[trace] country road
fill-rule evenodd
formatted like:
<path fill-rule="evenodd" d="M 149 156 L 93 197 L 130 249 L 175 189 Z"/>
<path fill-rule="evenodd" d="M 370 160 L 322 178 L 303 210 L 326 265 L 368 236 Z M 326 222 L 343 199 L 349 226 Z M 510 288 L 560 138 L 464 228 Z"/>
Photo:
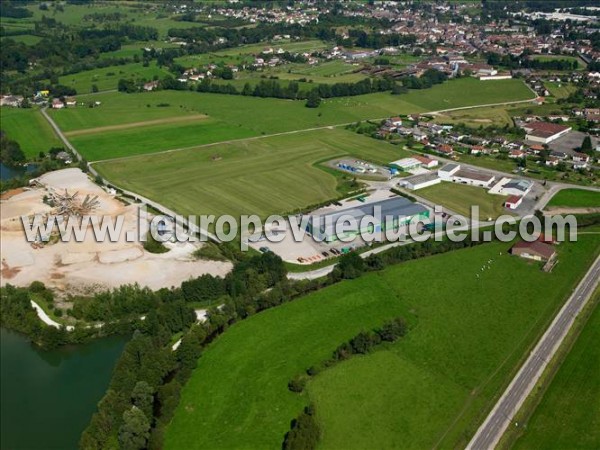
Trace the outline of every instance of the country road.
<path fill-rule="evenodd" d="M 599 256 L 568 299 L 525 362 L 482 425 L 467 446 L 467 450 L 486 450 L 493 449 L 498 443 L 504 432 L 511 424 L 515 415 L 536 384 L 547 365 L 552 359 L 560 345 L 571 328 L 578 315 L 585 305 L 598 285 L 600 278 L 600 256 Z"/>

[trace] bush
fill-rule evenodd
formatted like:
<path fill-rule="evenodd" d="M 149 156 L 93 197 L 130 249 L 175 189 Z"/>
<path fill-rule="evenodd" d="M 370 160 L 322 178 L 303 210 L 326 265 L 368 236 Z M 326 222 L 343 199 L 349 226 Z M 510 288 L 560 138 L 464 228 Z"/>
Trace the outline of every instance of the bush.
<path fill-rule="evenodd" d="M 290 391 L 298 393 L 303 391 L 305 387 L 307 381 L 306 377 L 302 375 L 298 375 L 288 382 L 288 388 Z"/>
<path fill-rule="evenodd" d="M 30 292 L 34 293 L 38 293 L 44 291 L 46 288 L 43 282 L 38 281 L 34 281 L 30 284 L 29 288 Z"/>

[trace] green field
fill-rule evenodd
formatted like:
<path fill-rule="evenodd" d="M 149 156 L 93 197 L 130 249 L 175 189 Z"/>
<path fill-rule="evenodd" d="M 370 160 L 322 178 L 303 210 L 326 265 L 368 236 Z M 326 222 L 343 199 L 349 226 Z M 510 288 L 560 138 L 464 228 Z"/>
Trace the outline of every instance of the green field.
<path fill-rule="evenodd" d="M 551 94 L 553 96 L 559 99 L 568 97 L 572 94 L 577 91 L 577 86 L 569 83 L 545 82 L 544 84 Z"/>
<path fill-rule="evenodd" d="M 449 182 L 441 182 L 441 183 L 421 189 L 415 192 L 415 195 L 422 197 L 436 204 L 444 206 L 453 211 L 470 218 L 470 206 L 475 205 L 479 206 L 480 219 L 485 220 L 489 217 L 495 218 L 503 214 L 509 214 L 508 210 L 504 209 L 503 204 L 506 199 L 504 196 L 488 194 L 487 190 L 480 187 L 457 184 Z"/>
<path fill-rule="evenodd" d="M 335 176 L 314 166 L 318 162 L 349 155 L 375 162 L 385 163 L 409 155 L 406 151 L 390 144 L 340 129 L 326 129 L 321 130 L 211 146 L 170 153 L 144 156 L 95 164 L 95 168 L 106 178 L 119 186 L 158 201 L 183 214 L 231 214 L 235 216 L 242 214 L 257 214 L 264 217 L 270 214 L 287 212 L 340 196 L 336 189 L 337 181 Z"/>
<path fill-rule="evenodd" d="M 488 107 L 476 108 L 444 113 L 434 116 L 434 122 L 444 124 L 457 124 L 461 123 L 474 128 L 493 126 L 507 126 L 511 127 L 514 125 L 507 106 L 496 106 L 494 107 Z"/>
<path fill-rule="evenodd" d="M 584 60 L 576 56 L 564 55 L 534 55 L 532 58 L 536 60 L 543 61 L 559 60 L 576 61 L 580 64 L 577 70 L 584 70 L 587 66 Z"/>
<path fill-rule="evenodd" d="M 600 398 L 600 380 L 598 376 L 600 368 L 600 309 L 597 304 L 595 309 L 573 347 L 552 381 L 528 423 L 523 434 L 515 443 L 513 449 L 524 449 L 539 448 L 560 450 L 568 448 L 587 449 L 596 449 L 600 444 L 600 410 L 597 403 Z"/>
<path fill-rule="evenodd" d="M 347 281 L 262 313 L 231 327 L 204 352 L 192 377 L 183 390 L 182 397 L 174 418 L 166 433 L 165 448 L 279 448 L 291 421 L 310 400 L 315 403 L 322 432 L 321 449 L 463 447 L 515 371 L 516 367 L 598 251 L 600 240 L 596 235 L 585 235 L 576 243 L 565 243 L 558 249 L 561 262 L 550 274 L 542 272 L 539 265 L 507 255 L 508 243 L 493 243 L 397 265 L 352 281 Z M 326 370 L 309 383 L 305 395 L 288 392 L 287 383 L 291 378 L 328 357 L 337 346 L 361 330 L 375 327 L 386 319 L 401 315 L 412 325 L 406 338 L 366 356 L 354 358 Z M 481 266 L 491 259 L 491 269 L 481 272 Z"/>
<path fill-rule="evenodd" d="M 549 203 L 548 202 L 547 207 L 563 207 L 580 208 L 593 207 L 600 208 L 600 192 L 590 191 L 578 189 L 563 189 L 553 196 Z"/>
<path fill-rule="evenodd" d="M 457 107 L 474 104 L 485 96 L 486 101 L 512 100 L 528 97 L 529 91 L 520 80 L 507 80 L 507 84 L 486 83 L 471 79 L 458 79 L 427 90 L 413 91 L 405 95 L 395 96 L 385 93 L 370 94 L 361 96 L 327 99 L 316 109 L 306 108 L 303 101 L 298 101 L 177 91 L 163 91 L 137 94 L 105 93 L 90 97 L 80 96 L 79 101 L 101 101 L 101 106 L 96 108 L 85 108 L 79 107 L 49 112 L 64 132 L 183 116 L 187 114 L 205 114 L 211 119 L 195 128 L 172 126 L 167 129 L 158 125 L 139 134 L 120 131 L 103 132 L 99 142 L 94 135 L 78 137 L 72 142 L 89 160 L 104 159 L 223 141 L 223 131 L 227 126 L 231 131 L 230 139 L 348 123 L 369 118 L 383 118 L 402 113 L 420 112 L 452 106 Z M 465 88 L 473 95 L 464 96 Z"/>
<path fill-rule="evenodd" d="M 113 66 L 86 71 L 81 72 L 74 74 L 62 76 L 59 79 L 60 84 L 72 87 L 76 90 L 78 94 L 92 93 L 92 86 L 95 84 L 100 91 L 109 90 L 117 90 L 119 79 L 129 79 L 133 80 L 140 79 L 151 80 L 156 76 L 161 79 L 170 74 L 166 68 L 161 68 L 156 65 L 156 62 L 152 62 L 148 67 L 144 67 L 142 63 L 132 63 L 120 66 Z"/>
<path fill-rule="evenodd" d="M 17 141 L 28 158 L 37 158 L 40 152 L 46 152 L 52 147 L 62 147 L 63 145 L 50 126 L 38 109 L 32 108 L 16 108 L 2 107 L 0 110 L 0 116 L 1 128 L 10 139 Z"/>

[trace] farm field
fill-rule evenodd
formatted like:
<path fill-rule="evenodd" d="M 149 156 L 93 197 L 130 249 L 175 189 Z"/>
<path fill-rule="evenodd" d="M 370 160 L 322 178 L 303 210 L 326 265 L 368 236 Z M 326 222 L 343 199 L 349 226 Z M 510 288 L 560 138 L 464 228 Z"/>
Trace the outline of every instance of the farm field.
<path fill-rule="evenodd" d="M 470 217 L 470 206 L 475 205 L 479 206 L 480 219 L 485 220 L 489 217 L 495 218 L 503 214 L 509 214 L 508 210 L 504 209 L 503 204 L 506 199 L 504 196 L 488 194 L 486 189 L 479 187 L 453 183 L 449 182 L 441 182 L 441 183 L 418 190 L 414 194 L 437 204 L 444 206 L 466 217 Z"/>
<path fill-rule="evenodd" d="M 277 213 L 281 214 L 340 196 L 336 190 L 337 180 L 335 176 L 314 166 L 320 162 L 347 155 L 371 161 L 384 163 L 409 154 L 393 145 L 339 129 L 325 129 L 314 131 L 217 145 L 162 154 L 140 156 L 135 158 L 97 163 L 93 166 L 106 178 L 118 186 L 159 201 L 182 214 L 230 214 L 236 216 L 243 214 L 257 214 L 262 217 Z"/>
<path fill-rule="evenodd" d="M 501 390 L 515 371 L 515 367 L 568 294 L 576 281 L 598 252 L 600 237 L 585 234 L 582 241 L 560 245 L 559 253 L 562 263 L 550 274 L 542 272 L 539 265 L 509 256 L 507 243 L 492 243 L 396 265 L 351 281 L 346 281 L 276 308 L 261 313 L 231 327 L 204 352 L 192 377 L 183 390 L 180 404 L 166 433 L 165 448 L 279 448 L 291 421 L 312 400 L 323 435 L 319 449 L 353 448 L 451 448 L 464 446 Z M 296 394 L 287 389 L 288 380 L 328 357 L 339 344 L 363 330 L 373 328 L 385 320 L 402 315 L 412 326 L 405 338 L 365 356 L 357 356 L 324 371 L 308 383 L 306 394 Z M 492 259 L 491 268 L 482 273 L 481 266 Z"/>
<path fill-rule="evenodd" d="M 162 78 L 170 74 L 167 69 L 158 67 L 154 61 L 148 67 L 144 67 L 142 63 L 132 63 L 119 66 L 112 66 L 61 76 L 58 81 L 64 85 L 74 88 L 78 94 L 92 93 L 92 86 L 96 85 L 100 91 L 109 90 L 117 90 L 119 79 L 129 79 L 133 80 L 140 79 L 152 80 L 155 76 Z"/>
<path fill-rule="evenodd" d="M 565 360 L 559 369 L 528 423 L 522 436 L 515 442 L 514 449 L 544 448 L 557 450 L 567 448 L 589 449 L 596 448 L 600 442 L 600 410 L 589 403 L 600 398 L 600 380 L 598 380 L 598 369 L 600 365 L 600 346 L 597 345 L 600 340 L 600 308 L 597 303 L 595 309 Z"/>
<path fill-rule="evenodd" d="M 546 207 L 563 207 L 580 208 L 593 207 L 600 208 L 600 192 L 589 191 L 577 189 L 563 189 L 554 195 Z"/>
<path fill-rule="evenodd" d="M 201 128 L 194 130 L 172 126 L 166 131 L 160 126 L 146 129 L 144 134 L 136 137 L 129 132 L 111 132 L 102 134 L 100 147 L 92 135 L 76 139 L 74 143 L 89 160 L 103 159 L 197 145 L 225 140 L 222 131 L 228 125 L 233 130 L 229 139 L 254 135 L 268 134 L 348 123 L 369 118 L 383 118 L 402 113 L 420 112 L 442 107 L 451 100 L 453 106 L 468 105 L 479 97 L 466 97 L 460 92 L 468 88 L 471 92 L 483 95 L 494 85 L 494 96 L 487 100 L 526 98 L 529 91 L 519 80 L 509 80 L 510 91 L 502 92 L 500 85 L 483 83 L 469 79 L 459 79 L 421 91 L 413 91 L 401 96 L 393 96 L 388 93 L 379 93 L 360 96 L 326 99 L 318 109 L 305 108 L 303 101 L 238 96 L 179 91 L 162 91 L 149 93 L 127 94 L 115 92 L 98 94 L 90 97 L 80 96 L 79 101 L 101 101 L 101 106 L 94 108 L 72 108 L 49 112 L 64 132 L 168 118 L 192 114 L 203 114 L 209 117 L 205 124 L 224 124 L 214 132 L 209 128 Z M 124 139 L 129 146 L 123 146 Z"/>
<path fill-rule="evenodd" d="M 496 106 L 494 107 L 485 107 L 442 113 L 434 116 L 434 122 L 442 124 L 457 124 L 462 123 L 473 128 L 486 127 L 491 125 L 498 126 L 512 126 L 514 125 L 507 106 Z"/>
<path fill-rule="evenodd" d="M 2 107 L 0 110 L 0 116 L 1 128 L 7 135 L 11 139 L 17 141 L 20 145 L 27 158 L 36 158 L 40 152 L 46 152 L 52 147 L 62 147 L 63 145 L 39 110 L 32 108 L 14 108 Z"/>

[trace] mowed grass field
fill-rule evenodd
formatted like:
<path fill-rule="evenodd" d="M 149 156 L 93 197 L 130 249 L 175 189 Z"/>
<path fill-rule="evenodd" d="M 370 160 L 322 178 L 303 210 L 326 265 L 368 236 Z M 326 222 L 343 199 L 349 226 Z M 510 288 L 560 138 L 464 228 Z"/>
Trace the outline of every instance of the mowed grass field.
<path fill-rule="evenodd" d="M 597 449 L 600 445 L 600 345 L 600 308 L 597 303 L 595 309 L 573 347 L 552 381 L 528 423 L 523 434 L 512 447 L 517 450 L 522 449 L 540 448 L 557 450 L 569 448 L 578 449 Z"/>
<path fill-rule="evenodd" d="M 514 125 L 507 106 L 497 106 L 495 107 L 490 107 L 476 108 L 444 113 L 434 116 L 434 122 L 444 124 L 455 124 L 462 123 L 468 126 L 476 128 L 491 126 L 512 126 Z"/>
<path fill-rule="evenodd" d="M 72 108 L 49 112 L 64 132 L 195 114 L 203 114 L 210 117 L 195 129 L 188 124 L 177 126 L 172 124 L 166 129 L 159 124 L 154 128 L 145 127 L 143 134 L 124 131 L 102 132 L 101 137 L 90 134 L 72 139 L 74 144 L 88 160 L 106 159 L 216 142 L 231 139 L 342 124 L 370 118 L 383 118 L 398 114 L 429 111 L 449 107 L 469 106 L 481 101 L 492 102 L 530 98 L 530 92 L 520 80 L 506 80 L 490 83 L 465 78 L 451 81 L 427 90 L 412 91 L 405 95 L 395 96 L 388 93 L 367 94 L 362 96 L 327 99 L 316 109 L 306 108 L 303 101 L 210 94 L 182 91 L 163 91 L 137 94 L 107 93 L 86 97 L 80 95 L 79 100 L 101 101 L 101 106 L 94 108 Z M 224 130 L 229 130 L 230 136 L 223 136 Z"/>
<path fill-rule="evenodd" d="M 510 213 L 502 206 L 507 197 L 496 195 L 492 195 L 484 188 L 448 182 L 441 182 L 441 183 L 415 191 L 415 195 L 422 197 L 436 204 L 444 206 L 455 212 L 470 218 L 470 206 L 475 205 L 479 206 L 480 220 L 487 220 L 488 217 L 496 218 L 500 215 Z"/>
<path fill-rule="evenodd" d="M 38 156 L 40 152 L 46 152 L 52 147 L 62 147 L 63 145 L 50 126 L 38 109 L 32 108 L 16 108 L 2 107 L 0 110 L 0 127 L 10 139 L 17 141 L 27 158 L 34 158 Z"/>
<path fill-rule="evenodd" d="M 166 433 L 166 448 L 250 448 L 279 449 L 290 422 L 310 401 L 314 402 L 322 432 L 321 449 L 405 448 L 410 449 L 463 447 L 515 371 L 518 363 L 550 320 L 600 248 L 600 237 L 584 234 L 578 242 L 562 244 L 558 250 L 561 262 L 551 274 L 542 272 L 539 265 L 506 254 L 510 243 L 493 243 L 397 265 L 352 281 L 346 281 L 255 316 L 231 327 L 204 352 L 192 377 L 183 390 L 182 397 L 174 418 Z M 324 371 L 310 382 L 304 395 L 292 393 L 286 388 L 289 379 L 329 356 L 338 345 L 362 330 L 373 328 L 396 315 L 405 317 L 412 326 L 406 338 L 366 356 L 352 358 Z M 480 270 L 492 258 L 491 269 Z"/>
<path fill-rule="evenodd" d="M 256 214 L 265 217 L 271 214 L 288 212 L 339 196 L 336 190 L 337 181 L 335 176 L 317 167 L 316 163 L 339 157 L 350 156 L 384 164 L 409 154 L 405 151 L 388 143 L 376 140 L 341 129 L 325 129 L 320 130 L 204 147 L 169 153 L 135 157 L 130 159 L 110 161 L 94 164 L 95 168 L 106 178 L 119 186 L 160 202 L 183 214 L 231 214 L 235 216 L 242 214 Z"/>
<path fill-rule="evenodd" d="M 600 208 L 600 192 L 590 191 L 578 189 L 563 189 L 553 196 L 549 203 L 548 202 L 547 207 L 563 207 L 580 208 L 593 207 Z"/>

